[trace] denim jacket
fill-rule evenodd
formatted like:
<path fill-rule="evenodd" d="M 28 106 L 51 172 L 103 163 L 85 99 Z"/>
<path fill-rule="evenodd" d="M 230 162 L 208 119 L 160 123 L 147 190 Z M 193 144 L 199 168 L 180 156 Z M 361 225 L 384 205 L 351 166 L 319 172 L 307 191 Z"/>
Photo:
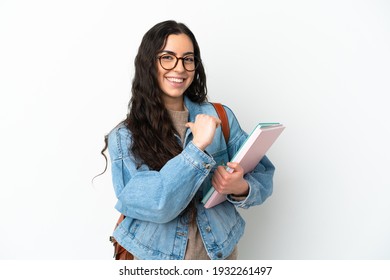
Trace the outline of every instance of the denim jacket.
<path fill-rule="evenodd" d="M 165 259 L 169 260 L 184 259 L 188 236 L 188 224 L 182 214 L 184 210 L 191 200 L 195 198 L 197 211 L 196 222 L 206 250 L 211 259 L 224 259 L 230 255 L 244 232 L 245 223 L 235 207 L 246 208 L 260 204 L 272 193 L 274 168 L 266 155 L 260 162 L 254 170 L 244 176 L 249 185 L 249 193 L 244 200 L 236 201 L 229 195 L 226 201 L 210 209 L 206 209 L 201 202 L 202 197 L 211 186 L 211 179 L 217 166 L 228 162 L 248 136 L 241 128 L 236 118 L 231 110 L 225 106 L 230 126 L 230 137 L 227 146 L 220 127 L 217 128 L 213 142 L 203 151 L 197 148 L 192 142 L 192 132 L 187 129 L 182 152 L 170 160 L 158 171 L 151 170 L 145 165 L 138 166 L 129 148 L 132 141 L 131 132 L 121 123 L 109 133 L 108 145 L 111 162 L 113 185 L 118 200 L 115 207 L 118 211 L 126 216 L 125 220 L 118 226 L 113 235 L 121 245 L 140 259 Z M 196 114 L 205 114 L 217 116 L 215 109 L 210 103 L 195 104 L 185 97 L 185 105 L 189 112 L 189 121 L 194 122 Z"/>

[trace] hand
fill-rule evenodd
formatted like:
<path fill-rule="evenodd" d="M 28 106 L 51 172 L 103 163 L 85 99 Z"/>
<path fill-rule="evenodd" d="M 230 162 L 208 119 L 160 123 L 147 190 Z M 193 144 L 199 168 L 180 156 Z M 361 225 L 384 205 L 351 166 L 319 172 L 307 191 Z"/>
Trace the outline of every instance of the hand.
<path fill-rule="evenodd" d="M 238 163 L 228 162 L 227 166 L 233 169 L 233 173 L 229 173 L 224 166 L 218 166 L 213 176 L 212 180 L 212 184 L 216 191 L 221 194 L 231 194 L 235 196 L 246 196 L 249 191 L 249 187 L 247 181 L 243 178 L 244 174 L 244 170 Z"/>
<path fill-rule="evenodd" d="M 208 115 L 204 114 L 200 114 L 196 116 L 194 123 L 188 122 L 185 126 L 191 129 L 193 136 L 193 141 L 192 139 L 193 144 L 203 151 L 208 145 L 210 145 L 214 137 L 216 129 L 221 123 L 221 120 L 215 117 Z"/>

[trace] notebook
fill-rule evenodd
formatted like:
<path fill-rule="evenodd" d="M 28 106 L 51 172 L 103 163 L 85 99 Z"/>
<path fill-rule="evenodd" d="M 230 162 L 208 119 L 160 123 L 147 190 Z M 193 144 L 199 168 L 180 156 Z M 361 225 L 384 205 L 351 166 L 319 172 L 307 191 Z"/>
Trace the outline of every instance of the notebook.
<path fill-rule="evenodd" d="M 282 124 L 278 123 L 259 123 L 253 130 L 237 152 L 231 160 L 231 162 L 236 162 L 240 164 L 243 168 L 245 173 L 251 172 L 253 170 L 263 157 L 285 128 Z M 212 187 L 211 187 L 202 200 L 205 208 L 209 208 L 213 207 L 226 200 L 226 195 L 220 194 Z M 230 168 L 226 166 L 226 170 L 231 173 L 234 171 Z"/>

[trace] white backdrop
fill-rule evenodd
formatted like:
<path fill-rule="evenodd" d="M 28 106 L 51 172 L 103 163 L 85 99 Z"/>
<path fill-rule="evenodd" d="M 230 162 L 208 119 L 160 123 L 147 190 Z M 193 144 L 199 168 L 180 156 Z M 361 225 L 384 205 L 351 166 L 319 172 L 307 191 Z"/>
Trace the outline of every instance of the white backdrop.
<path fill-rule="evenodd" d="M 14 1 L 0 0 L 0 126 L 1 130 L 0 191 L 0 259 L 111 259 L 112 247 L 108 240 L 118 215 L 114 208 L 115 200 L 108 171 L 91 185 L 91 178 L 104 168 L 104 159 L 99 153 L 103 145 L 103 136 L 125 116 L 130 93 L 134 56 L 144 33 L 157 22 L 172 18 L 185 23 L 194 31 L 200 45 L 207 74 L 210 100 L 223 102 L 234 110 L 244 129 L 248 131 L 259 121 L 281 121 L 288 127 L 269 152 L 269 156 L 277 168 L 273 196 L 262 206 L 242 212 L 247 222 L 246 234 L 240 243 L 240 259 L 390 259 L 390 184 L 388 178 L 390 150 L 388 96 L 390 92 L 390 3 L 384 0 L 350 1 L 345 0 L 311 1 L 307 0 L 243 1 L 113 1 L 109 0 L 35 1 Z"/>

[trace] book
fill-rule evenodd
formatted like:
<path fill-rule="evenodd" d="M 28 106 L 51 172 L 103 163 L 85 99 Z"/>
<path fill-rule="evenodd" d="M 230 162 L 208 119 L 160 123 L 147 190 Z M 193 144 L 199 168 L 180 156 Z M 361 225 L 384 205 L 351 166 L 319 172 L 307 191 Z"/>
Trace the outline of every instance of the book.
<path fill-rule="evenodd" d="M 230 161 L 239 163 L 243 168 L 245 174 L 252 171 L 260 161 L 285 128 L 281 123 L 259 123 L 252 131 L 239 149 Z M 205 208 L 211 208 L 226 200 L 226 195 L 219 194 L 212 186 L 207 193 L 203 196 L 202 202 Z M 226 170 L 231 173 L 235 170 L 232 169 L 226 166 Z"/>

